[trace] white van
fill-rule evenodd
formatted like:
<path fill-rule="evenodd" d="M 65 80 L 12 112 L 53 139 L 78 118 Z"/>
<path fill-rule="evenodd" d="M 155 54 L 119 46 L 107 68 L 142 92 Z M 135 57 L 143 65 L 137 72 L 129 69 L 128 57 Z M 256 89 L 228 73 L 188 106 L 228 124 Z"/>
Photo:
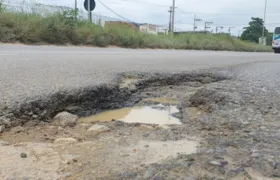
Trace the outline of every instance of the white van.
<path fill-rule="evenodd" d="M 276 27 L 274 32 L 273 35 L 272 47 L 275 53 L 280 53 L 280 27 Z"/>

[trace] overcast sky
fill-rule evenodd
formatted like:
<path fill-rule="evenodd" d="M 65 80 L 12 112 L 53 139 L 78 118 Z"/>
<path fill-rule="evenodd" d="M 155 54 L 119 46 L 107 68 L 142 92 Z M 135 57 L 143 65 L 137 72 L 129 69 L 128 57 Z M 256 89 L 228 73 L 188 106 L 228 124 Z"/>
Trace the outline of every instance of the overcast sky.
<path fill-rule="evenodd" d="M 204 21 L 208 21 L 215 22 L 211 29 L 215 30 L 216 25 L 224 26 L 224 31 L 227 31 L 228 27 L 236 27 L 231 31 L 235 34 L 245 26 L 247 25 L 251 17 L 259 17 L 263 18 L 264 10 L 265 0 L 176 0 L 176 11 L 175 20 L 176 24 L 175 26 L 176 30 L 192 30 L 193 26 L 193 18 L 195 14 Z M 172 0 L 99 0 L 117 13 L 130 20 L 141 23 L 152 23 L 167 26 L 169 18 L 168 9 L 172 4 Z M 267 26 L 271 31 L 276 25 L 280 26 L 280 0 L 268 0 L 267 9 L 267 15 L 266 22 Z M 121 18 L 111 12 L 96 0 L 97 5 L 94 13 L 121 19 Z M 36 0 L 43 3 L 70 6 L 74 6 L 74 0 Z M 198 25 L 199 30 L 204 29 L 204 22 L 199 22 Z M 79 7 L 83 10 L 82 7 L 84 0 L 78 0 Z"/>

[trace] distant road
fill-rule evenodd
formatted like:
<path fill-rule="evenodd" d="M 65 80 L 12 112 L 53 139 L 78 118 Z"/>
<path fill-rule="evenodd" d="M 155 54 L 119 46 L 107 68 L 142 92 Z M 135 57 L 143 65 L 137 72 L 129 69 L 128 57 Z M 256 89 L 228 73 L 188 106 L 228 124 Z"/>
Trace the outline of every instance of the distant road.
<path fill-rule="evenodd" d="M 136 50 L 116 48 L 106 48 L 74 47 L 40 46 L 12 45 L 10 44 L 0 44 L 0 102 L 6 101 L 11 102 L 18 100 L 19 101 L 23 98 L 57 91 L 60 89 L 74 88 L 111 82 L 116 73 L 128 71 L 151 72 L 168 72 L 172 73 L 186 71 L 221 67 L 225 67 L 247 63 L 266 61 L 279 61 L 280 57 L 272 53 L 249 53 L 227 52 L 201 51 L 173 50 Z"/>

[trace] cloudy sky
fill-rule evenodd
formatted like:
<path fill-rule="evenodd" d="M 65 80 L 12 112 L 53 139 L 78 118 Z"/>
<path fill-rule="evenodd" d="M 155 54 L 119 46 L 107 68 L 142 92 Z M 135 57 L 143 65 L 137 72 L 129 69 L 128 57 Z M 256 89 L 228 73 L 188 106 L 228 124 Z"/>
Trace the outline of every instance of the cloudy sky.
<path fill-rule="evenodd" d="M 229 27 L 234 27 L 231 32 L 236 35 L 242 28 L 247 25 L 251 17 L 263 17 L 264 11 L 265 0 L 176 0 L 176 4 L 175 27 L 177 31 L 188 30 L 192 30 L 193 26 L 193 19 L 195 14 L 204 21 L 198 23 L 198 29 L 203 30 L 205 21 L 214 22 L 212 26 L 214 32 L 216 26 L 223 26 L 225 31 L 227 31 Z M 143 23 L 144 22 L 167 26 L 168 25 L 169 17 L 168 10 L 172 3 L 172 0 L 96 0 L 97 5 L 94 11 L 96 14 L 120 19 L 122 19 L 110 11 L 99 2 L 100 1 L 115 12 L 120 15 L 132 21 Z M 280 26 L 280 0 L 268 0 L 267 9 L 267 16 L 266 21 L 267 27 L 271 30 L 276 26 Z M 74 0 L 36 0 L 40 2 L 50 4 L 70 6 L 74 6 Z M 79 8 L 82 8 L 84 0 L 78 0 Z"/>

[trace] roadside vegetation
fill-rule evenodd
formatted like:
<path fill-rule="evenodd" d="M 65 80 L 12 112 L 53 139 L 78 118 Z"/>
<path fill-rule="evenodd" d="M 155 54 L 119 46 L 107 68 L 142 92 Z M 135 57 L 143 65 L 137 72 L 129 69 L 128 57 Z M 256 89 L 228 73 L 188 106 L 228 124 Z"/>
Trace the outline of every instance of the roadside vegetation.
<path fill-rule="evenodd" d="M 247 41 L 257 43 L 259 42 L 259 37 L 261 37 L 263 32 L 264 23 L 263 19 L 256 17 L 252 17 L 250 23 L 249 21 L 248 26 L 243 28 L 244 31 L 243 32 L 241 35 L 240 39 L 244 41 Z M 272 44 L 273 34 L 273 33 L 268 31 L 268 29 L 264 28 L 264 34 L 266 38 L 267 36 L 267 44 L 270 45 Z"/>
<path fill-rule="evenodd" d="M 242 41 L 225 34 L 221 35 L 211 34 L 204 34 L 192 33 L 181 35 L 172 36 L 168 35 L 151 35 L 142 33 L 123 27 L 107 27 L 103 28 L 84 20 L 75 20 L 75 12 L 69 11 L 59 14 L 55 14 L 43 17 L 38 15 L 25 13 L 8 12 L 0 5 L 0 41 L 6 43 L 19 42 L 29 44 L 52 44 L 63 45 L 67 44 L 80 45 L 86 45 L 103 47 L 112 46 L 116 46 L 128 48 L 151 48 L 174 49 L 185 49 L 208 50 L 250 51 L 271 51 L 271 47 L 262 46 L 249 42 Z"/>

